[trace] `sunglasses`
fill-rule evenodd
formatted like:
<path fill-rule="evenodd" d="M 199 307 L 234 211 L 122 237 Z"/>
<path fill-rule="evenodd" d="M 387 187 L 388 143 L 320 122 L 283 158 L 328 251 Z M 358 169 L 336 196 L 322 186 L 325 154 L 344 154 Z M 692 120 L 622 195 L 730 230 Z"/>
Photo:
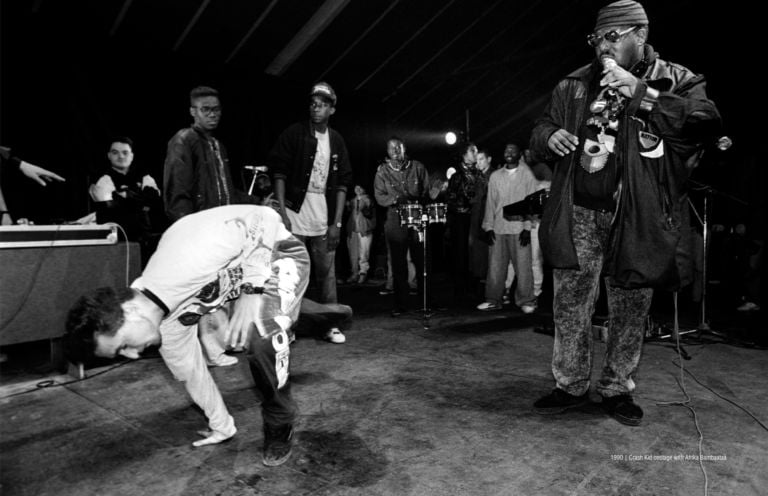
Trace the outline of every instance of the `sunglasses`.
<path fill-rule="evenodd" d="M 640 26 L 635 26 L 622 31 L 611 30 L 605 33 L 601 36 L 595 33 L 593 33 L 587 36 L 587 43 L 592 47 L 598 47 L 603 39 L 611 43 L 617 42 L 624 37 L 624 36 L 637 29 Z"/>

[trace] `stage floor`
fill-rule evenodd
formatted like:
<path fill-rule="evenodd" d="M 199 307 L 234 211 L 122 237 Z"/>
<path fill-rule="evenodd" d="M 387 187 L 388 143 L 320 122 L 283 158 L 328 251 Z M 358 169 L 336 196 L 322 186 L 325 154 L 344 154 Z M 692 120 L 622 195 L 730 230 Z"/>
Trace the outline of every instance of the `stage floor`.
<path fill-rule="evenodd" d="M 629 427 L 618 423 L 593 405 L 565 415 L 541 416 L 532 411 L 531 403 L 553 387 L 550 369 L 552 336 L 542 331 L 552 320 L 545 303 L 534 315 L 523 315 L 516 307 L 488 314 L 473 310 L 476 301 L 435 305 L 442 310 L 430 319 L 427 330 L 419 310 L 394 319 L 389 316 L 390 296 L 380 296 L 375 282 L 362 286 L 340 286 L 340 301 L 352 304 L 357 313 L 345 345 L 330 344 L 313 335 L 300 335 L 292 352 L 292 388 L 301 410 L 294 453 L 284 466 L 269 469 L 261 464 L 262 420 L 244 356 L 235 367 L 211 369 L 238 426 L 238 435 L 224 444 L 200 448 L 190 446 L 206 422 L 156 354 L 138 361 L 110 363 L 88 371 L 93 377 L 72 384 L 35 389 L 39 380 L 67 381 L 68 377 L 22 372 L 3 363 L 3 380 L 0 386 L 0 493 L 6 495 L 447 495 L 694 495 L 708 493 L 745 496 L 765 494 L 767 484 L 768 432 L 742 408 L 768 424 L 768 392 L 765 379 L 768 351 L 744 345 L 745 341 L 687 335 L 683 349 L 691 358 L 681 362 L 669 341 L 647 341 L 637 378 L 636 399 L 646 413 L 641 427 Z M 598 373 L 604 345 L 596 343 L 594 373 Z M 668 320 L 662 302 L 656 320 Z M 696 421 L 703 436 L 700 449 Z"/>

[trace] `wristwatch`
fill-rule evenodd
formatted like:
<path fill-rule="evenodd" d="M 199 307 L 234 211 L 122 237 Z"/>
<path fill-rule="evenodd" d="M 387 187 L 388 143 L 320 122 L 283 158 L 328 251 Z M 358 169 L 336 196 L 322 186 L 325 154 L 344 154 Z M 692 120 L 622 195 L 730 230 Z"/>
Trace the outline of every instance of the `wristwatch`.
<path fill-rule="evenodd" d="M 336 225 L 337 228 L 341 228 L 342 226 L 342 222 L 337 222 Z"/>

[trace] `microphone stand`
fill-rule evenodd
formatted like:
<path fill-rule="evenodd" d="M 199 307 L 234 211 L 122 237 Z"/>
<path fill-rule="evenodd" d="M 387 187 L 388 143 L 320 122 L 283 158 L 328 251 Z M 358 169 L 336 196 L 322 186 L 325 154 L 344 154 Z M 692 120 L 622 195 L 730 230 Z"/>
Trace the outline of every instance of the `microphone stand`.
<path fill-rule="evenodd" d="M 692 200 L 689 196 L 688 202 L 696 218 L 702 226 L 702 264 L 701 299 L 699 313 L 699 322 L 697 328 L 688 330 L 678 330 L 677 322 L 678 312 L 677 300 L 678 292 L 674 291 L 674 300 L 675 324 L 671 334 L 657 336 L 658 340 L 673 337 L 676 341 L 680 335 L 696 332 L 700 334 L 704 332 L 709 332 L 713 334 L 717 334 L 712 331 L 707 320 L 707 282 L 709 265 L 708 260 L 711 233 L 710 222 L 711 211 L 710 202 L 711 195 L 716 194 L 722 196 L 742 205 L 747 205 L 746 201 L 716 190 L 711 186 L 689 179 L 689 183 L 695 187 L 694 190 L 703 192 L 703 198 L 701 214 L 700 216 Z"/>

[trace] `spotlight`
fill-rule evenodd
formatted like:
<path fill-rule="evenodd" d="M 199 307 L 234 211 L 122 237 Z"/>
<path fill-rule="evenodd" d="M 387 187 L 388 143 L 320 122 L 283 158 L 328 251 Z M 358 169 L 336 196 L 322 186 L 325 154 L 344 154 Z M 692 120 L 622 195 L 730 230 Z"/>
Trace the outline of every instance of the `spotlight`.
<path fill-rule="evenodd" d="M 450 131 L 445 134 L 445 140 L 448 145 L 453 145 L 457 142 L 457 137 L 455 133 Z"/>

